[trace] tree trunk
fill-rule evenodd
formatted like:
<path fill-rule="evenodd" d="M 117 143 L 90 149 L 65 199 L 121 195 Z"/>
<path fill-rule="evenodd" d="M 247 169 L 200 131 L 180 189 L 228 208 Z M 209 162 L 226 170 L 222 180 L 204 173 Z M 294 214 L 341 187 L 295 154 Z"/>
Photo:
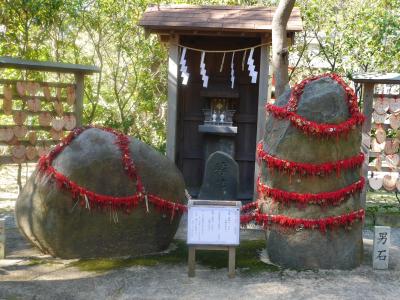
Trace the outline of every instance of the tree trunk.
<path fill-rule="evenodd" d="M 287 33 L 286 29 L 289 18 L 295 3 L 295 0 L 281 0 L 277 8 L 273 17 L 272 26 L 272 60 L 273 72 L 275 80 L 275 98 L 279 97 L 284 91 L 286 86 L 288 85 L 289 78 L 288 75 L 288 54 Z"/>

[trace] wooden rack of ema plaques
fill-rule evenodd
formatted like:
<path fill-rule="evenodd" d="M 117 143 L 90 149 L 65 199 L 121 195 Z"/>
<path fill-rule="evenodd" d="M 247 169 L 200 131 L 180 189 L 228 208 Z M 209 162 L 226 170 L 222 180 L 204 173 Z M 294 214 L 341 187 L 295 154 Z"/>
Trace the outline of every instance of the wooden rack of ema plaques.
<path fill-rule="evenodd" d="M 195 258 L 197 250 L 228 251 L 228 276 L 232 279 L 235 275 L 235 265 L 236 247 L 240 242 L 240 215 L 241 201 L 206 200 L 190 200 L 188 204 L 188 225 L 187 232 L 188 256 L 188 277 L 195 277 Z"/>
<path fill-rule="evenodd" d="M 92 66 L 25 60 L 7 57 L 0 57 L 0 149 L 0 165 L 12 163 L 36 162 L 38 157 L 48 152 L 51 146 L 59 142 L 66 133 L 82 125 L 82 119 L 84 88 L 84 76 L 99 72 L 99 68 Z M 23 71 L 18 73 L 24 74 L 28 78 L 33 71 L 38 72 L 52 73 L 56 75 L 61 74 L 72 74 L 70 82 L 24 80 L 5 78 L 7 74 L 13 74 L 6 69 L 11 69 Z M 51 76 L 59 78 L 62 76 Z"/>
<path fill-rule="evenodd" d="M 362 84 L 362 94 L 363 112 L 366 118 L 362 131 L 362 149 L 366 157 L 362 170 L 363 174 L 368 180 L 369 187 L 373 190 L 385 190 L 389 192 L 396 192 L 400 191 L 400 179 L 399 175 L 400 165 L 399 149 L 400 141 L 400 74 L 392 73 L 382 74 L 372 73 L 353 75 L 353 81 L 357 84 Z M 362 199 L 365 205 L 366 197 L 366 187 L 362 194 Z"/>

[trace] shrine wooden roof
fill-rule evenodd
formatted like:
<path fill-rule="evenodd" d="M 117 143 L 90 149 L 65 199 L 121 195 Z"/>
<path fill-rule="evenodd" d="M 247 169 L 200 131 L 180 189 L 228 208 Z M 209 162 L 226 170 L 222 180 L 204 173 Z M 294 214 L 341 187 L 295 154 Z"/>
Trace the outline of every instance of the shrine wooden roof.
<path fill-rule="evenodd" d="M 385 73 L 372 72 L 368 73 L 355 74 L 352 76 L 352 80 L 357 83 L 367 83 L 388 84 L 400 84 L 400 73 Z"/>
<path fill-rule="evenodd" d="M 266 7 L 222 6 L 206 6 L 184 5 L 161 5 L 157 6 L 149 6 L 140 20 L 139 25 L 151 32 L 161 33 L 171 31 L 189 31 L 189 30 L 229 32 L 256 32 L 260 33 L 267 32 L 271 32 L 273 15 L 276 8 Z M 301 31 L 303 28 L 299 8 L 294 8 L 290 16 L 287 27 L 287 32 L 294 32 Z"/>
<path fill-rule="evenodd" d="M 0 68 L 6 68 L 19 69 L 41 71 L 53 72 L 66 73 L 76 73 L 89 74 L 98 73 L 101 71 L 98 67 L 90 65 L 72 64 L 55 62 L 30 60 L 4 56 L 0 56 Z"/>

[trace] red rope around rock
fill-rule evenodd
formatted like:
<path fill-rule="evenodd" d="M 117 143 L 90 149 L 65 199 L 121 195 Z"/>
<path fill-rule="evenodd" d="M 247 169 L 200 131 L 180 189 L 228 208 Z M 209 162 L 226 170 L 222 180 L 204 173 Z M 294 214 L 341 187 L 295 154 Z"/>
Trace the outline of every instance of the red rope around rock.
<path fill-rule="evenodd" d="M 351 212 L 350 213 L 338 216 L 332 216 L 323 218 L 315 219 L 293 218 L 282 215 L 272 215 L 264 214 L 257 212 L 249 214 L 245 214 L 241 216 L 241 225 L 247 224 L 253 221 L 265 228 L 275 224 L 283 227 L 295 229 L 311 229 L 313 230 L 318 229 L 322 232 L 325 233 L 327 229 L 335 229 L 339 227 L 348 227 L 352 225 L 355 221 L 361 221 L 364 219 L 365 213 L 364 209 L 359 209 L 359 210 Z"/>
<path fill-rule="evenodd" d="M 57 187 L 70 193 L 79 202 L 81 206 L 88 206 L 97 209 L 119 209 L 128 213 L 140 203 L 145 201 L 153 205 L 157 210 L 169 212 L 172 219 L 176 213 L 182 213 L 187 211 L 188 206 L 163 199 L 157 195 L 146 193 L 129 150 L 129 138 L 125 135 L 113 129 L 88 126 L 84 128 L 78 128 L 73 131 L 59 144 L 53 148 L 47 156 L 42 156 L 39 161 L 38 166 L 38 170 L 41 176 L 46 176 L 55 181 Z M 117 197 L 109 195 L 103 195 L 90 191 L 69 179 L 65 176 L 57 171 L 52 165 L 53 160 L 80 134 L 85 130 L 91 128 L 97 128 L 111 133 L 116 136 L 116 143 L 121 151 L 123 167 L 127 174 L 136 184 L 137 191 L 134 195 L 123 197 Z M 336 228 L 340 226 L 350 226 L 354 221 L 364 218 L 364 210 L 359 211 L 344 215 L 318 219 L 311 219 L 291 218 L 280 215 L 273 215 L 261 214 L 258 212 L 241 215 L 241 225 L 246 224 L 253 221 L 265 227 L 271 224 L 277 224 L 284 227 L 297 228 L 302 227 L 308 229 L 318 229 L 325 232 L 327 228 Z M 241 207 L 243 212 L 258 208 L 258 202 L 253 202 Z"/>
<path fill-rule="evenodd" d="M 336 161 L 317 164 L 307 163 L 294 162 L 281 159 L 271 155 L 266 152 L 263 148 L 262 142 L 260 142 L 257 147 L 257 156 L 259 160 L 265 162 L 268 167 L 276 169 L 287 173 L 291 175 L 298 174 L 304 176 L 310 175 L 313 176 L 323 176 L 328 175 L 334 172 L 338 175 L 343 170 L 353 169 L 359 167 L 363 164 L 364 160 L 364 155 L 362 152 L 355 156 L 345 159 Z"/>
<path fill-rule="evenodd" d="M 277 119 L 288 119 L 297 128 L 307 134 L 322 137 L 337 137 L 343 134 L 348 134 L 350 130 L 363 123 L 365 119 L 364 115 L 359 111 L 357 103 L 357 97 L 352 89 L 336 74 L 325 74 L 313 77 L 304 80 L 293 87 L 288 103 L 285 106 L 281 107 L 271 104 L 266 104 L 266 110 L 274 115 Z M 343 122 L 338 124 L 318 123 L 307 119 L 301 116 L 296 113 L 300 97 L 302 94 L 306 85 L 311 82 L 321 78 L 330 78 L 334 80 L 343 87 L 346 93 L 349 110 L 350 118 Z"/>
<path fill-rule="evenodd" d="M 314 194 L 310 193 L 303 193 L 290 192 L 274 188 L 269 187 L 261 182 L 260 178 L 258 178 L 257 185 L 257 190 L 260 195 L 268 197 L 271 197 L 273 201 L 288 205 L 294 202 L 302 206 L 310 204 L 315 204 L 323 206 L 330 205 L 338 205 L 349 198 L 352 195 L 362 190 L 365 184 L 365 180 L 363 176 L 359 181 L 358 181 L 341 189 L 335 191 L 329 192 L 323 192 Z"/>
<path fill-rule="evenodd" d="M 128 213 L 139 204 L 139 202 L 147 201 L 155 206 L 159 210 L 170 212 L 172 219 L 175 213 L 184 213 L 188 208 L 184 205 L 163 199 L 156 195 L 150 194 L 145 192 L 140 176 L 137 174 L 137 170 L 133 160 L 130 155 L 129 144 L 130 142 L 129 137 L 113 129 L 88 126 L 84 128 L 78 128 L 73 131 L 59 144 L 53 148 L 47 156 L 43 156 L 39 159 L 38 166 L 38 170 L 42 176 L 47 176 L 56 182 L 57 187 L 70 193 L 74 199 L 80 200 L 80 205 L 98 209 L 117 209 L 122 210 Z M 117 197 L 109 195 L 103 195 L 90 191 L 67 178 L 67 177 L 57 171 L 52 165 L 53 161 L 63 150 L 67 146 L 79 135 L 85 130 L 91 128 L 97 128 L 104 131 L 112 133 L 116 136 L 116 144 L 119 148 L 121 152 L 123 167 L 129 178 L 136 182 L 136 191 L 134 195 L 123 197 Z"/>

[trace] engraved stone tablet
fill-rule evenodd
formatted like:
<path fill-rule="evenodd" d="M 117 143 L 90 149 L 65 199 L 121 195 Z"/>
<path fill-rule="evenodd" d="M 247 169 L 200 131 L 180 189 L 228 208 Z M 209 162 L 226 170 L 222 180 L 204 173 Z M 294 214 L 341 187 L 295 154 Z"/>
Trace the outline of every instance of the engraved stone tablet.
<path fill-rule="evenodd" d="M 373 269 L 388 269 L 389 256 L 390 238 L 390 227 L 386 226 L 374 226 L 374 233 L 373 256 Z"/>
<path fill-rule="evenodd" d="M 199 199 L 218 200 L 231 200 L 236 199 L 239 179 L 239 170 L 238 165 L 231 156 L 221 151 L 217 151 L 210 155 L 206 163 L 205 172 L 199 195 Z"/>

